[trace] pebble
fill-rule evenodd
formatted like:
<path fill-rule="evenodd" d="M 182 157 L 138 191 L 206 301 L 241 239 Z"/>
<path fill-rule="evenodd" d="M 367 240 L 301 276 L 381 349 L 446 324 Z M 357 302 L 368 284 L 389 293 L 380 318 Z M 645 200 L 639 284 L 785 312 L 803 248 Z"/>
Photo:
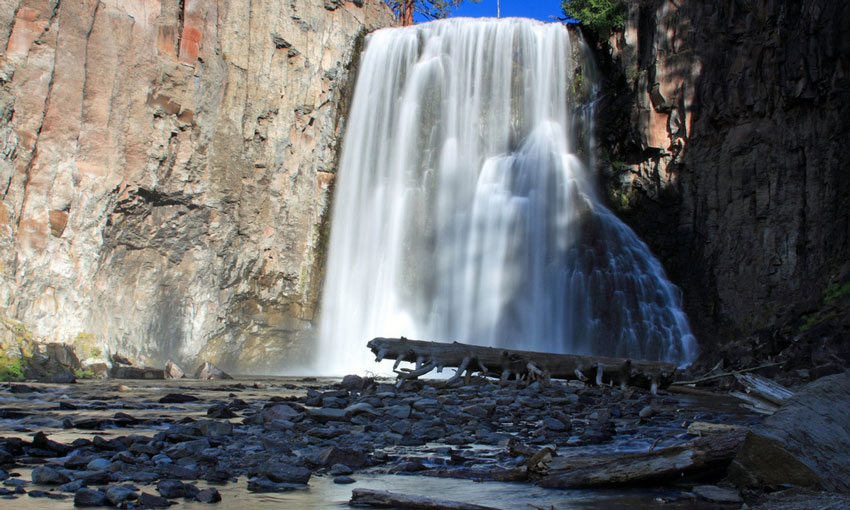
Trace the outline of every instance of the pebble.
<path fill-rule="evenodd" d="M 335 484 L 351 484 L 357 482 L 353 478 L 349 476 L 343 475 L 344 476 L 339 476 L 335 477 L 333 481 L 334 481 Z"/>

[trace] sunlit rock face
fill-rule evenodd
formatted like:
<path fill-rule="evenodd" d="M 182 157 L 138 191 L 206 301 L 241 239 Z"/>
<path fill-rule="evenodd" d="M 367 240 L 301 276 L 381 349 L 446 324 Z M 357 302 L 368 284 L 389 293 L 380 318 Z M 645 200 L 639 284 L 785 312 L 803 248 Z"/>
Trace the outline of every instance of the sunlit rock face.
<path fill-rule="evenodd" d="M 229 370 L 267 372 L 309 346 L 321 269 L 322 221 L 334 172 L 341 111 L 358 41 L 366 31 L 395 23 L 383 1 L 329 2 L 321 0 L 274 1 L 38 0 L 10 0 L 0 6 L 0 313 L 22 320 L 38 337 L 69 342 L 81 333 L 131 357 L 152 362 L 203 357 Z"/>
<path fill-rule="evenodd" d="M 578 126 L 589 126 L 590 112 L 576 112 L 582 74 L 579 48 L 565 26 L 522 19 L 492 20 L 452 19 L 401 29 L 380 30 L 368 38 L 345 137 L 333 214 L 330 250 L 322 305 L 321 342 L 316 365 L 322 373 L 343 373 L 373 368 L 363 346 L 373 336 L 398 336 L 545 351 L 609 355 L 688 363 L 697 351 L 677 292 L 645 245 L 597 200 L 592 181 L 579 154 L 590 155 L 587 133 L 578 133 Z"/>

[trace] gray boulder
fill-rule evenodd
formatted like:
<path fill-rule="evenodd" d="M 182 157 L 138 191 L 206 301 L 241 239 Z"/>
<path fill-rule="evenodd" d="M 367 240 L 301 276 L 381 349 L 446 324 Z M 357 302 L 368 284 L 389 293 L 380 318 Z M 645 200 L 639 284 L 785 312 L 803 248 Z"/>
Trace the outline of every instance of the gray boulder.
<path fill-rule="evenodd" d="M 204 380 L 229 380 L 234 378 L 210 362 L 205 362 L 196 370 L 195 377 Z"/>
<path fill-rule="evenodd" d="M 789 399 L 775 414 L 765 419 L 762 424 L 751 429 L 741 449 L 729 469 L 730 478 L 739 486 L 755 486 L 789 484 L 838 492 L 850 493 L 850 371 L 820 379 L 806 386 Z"/>

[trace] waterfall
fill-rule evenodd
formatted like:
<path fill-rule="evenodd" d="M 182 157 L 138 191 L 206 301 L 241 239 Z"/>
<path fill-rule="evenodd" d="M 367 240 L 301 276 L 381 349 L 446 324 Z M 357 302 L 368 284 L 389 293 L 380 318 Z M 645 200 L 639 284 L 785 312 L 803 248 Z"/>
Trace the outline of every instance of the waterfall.
<path fill-rule="evenodd" d="M 590 154 L 590 147 L 580 147 L 570 128 L 572 111 L 569 99 L 574 82 L 571 41 L 565 26 L 524 19 L 451 19 L 408 27 L 380 30 L 370 35 L 363 55 L 343 145 L 334 200 L 331 235 L 321 315 L 317 370 L 324 374 L 344 374 L 377 369 L 364 343 L 377 336 L 460 342 L 538 351 L 618 356 L 688 363 L 695 356 L 695 342 L 680 304 L 681 296 L 643 242 L 596 199 L 592 179 L 577 153 Z"/>

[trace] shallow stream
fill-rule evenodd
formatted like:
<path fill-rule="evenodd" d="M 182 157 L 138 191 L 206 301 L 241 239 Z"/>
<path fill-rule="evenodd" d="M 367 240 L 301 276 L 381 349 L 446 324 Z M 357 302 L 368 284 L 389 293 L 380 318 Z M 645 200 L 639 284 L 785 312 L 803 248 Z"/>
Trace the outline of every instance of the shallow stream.
<path fill-rule="evenodd" d="M 152 435 L 185 418 L 206 419 L 206 411 L 213 404 L 237 397 L 252 405 L 261 406 L 275 397 L 303 396 L 309 388 L 325 388 L 334 380 L 324 379 L 245 378 L 234 381 L 173 380 L 169 381 L 85 381 L 71 386 L 27 384 L 37 392 L 11 393 L 8 387 L 0 387 L 0 436 L 30 440 L 37 431 L 44 431 L 52 440 L 67 444 L 78 438 L 125 436 L 131 434 Z M 479 504 L 502 509 L 566 509 L 717 508 L 716 504 L 696 501 L 685 489 L 671 488 L 655 490 L 547 490 L 525 483 L 481 482 L 469 480 L 416 475 L 382 473 L 378 467 L 354 472 L 355 484 L 337 485 L 328 474 L 314 473 L 308 488 L 284 493 L 261 494 L 248 492 L 246 477 L 240 477 L 237 482 L 220 485 L 197 481 L 198 488 L 217 487 L 224 499 L 214 507 L 222 509 L 267 509 L 292 508 L 307 509 L 346 508 L 353 488 L 370 488 Z M 679 424 L 653 423 L 632 435 L 618 435 L 608 443 L 560 448 L 559 455 L 580 456 L 616 451 L 648 449 L 651 436 L 665 437 L 659 444 L 675 440 Z M 728 423 L 747 423 L 755 419 L 738 408 L 733 400 L 668 395 L 659 400 L 659 406 L 687 410 L 688 415 Z M 14 499 L 14 509 L 73 509 L 73 493 L 61 500 L 23 496 Z M 79 424 L 81 420 L 104 420 L 108 428 L 116 419 L 116 413 L 125 413 L 142 422 L 135 426 L 84 430 L 64 427 L 69 421 Z M 435 453 L 447 445 L 430 443 L 425 446 L 391 446 L 383 449 L 392 456 L 425 456 L 431 463 L 440 456 Z M 199 398 L 198 402 L 179 404 L 161 404 L 157 401 L 167 393 L 189 394 Z M 13 479 L 29 481 L 31 468 L 25 465 L 8 471 L 14 476 L 3 484 L 10 488 Z M 487 459 L 486 449 L 499 447 L 473 445 L 478 457 Z M 136 484 L 140 490 L 156 494 L 155 485 Z M 186 508 L 207 507 L 202 503 L 187 501 L 180 504 Z M 57 490 L 51 487 L 37 487 L 26 483 L 25 489 Z M 40 460 L 27 461 L 34 467 Z"/>

